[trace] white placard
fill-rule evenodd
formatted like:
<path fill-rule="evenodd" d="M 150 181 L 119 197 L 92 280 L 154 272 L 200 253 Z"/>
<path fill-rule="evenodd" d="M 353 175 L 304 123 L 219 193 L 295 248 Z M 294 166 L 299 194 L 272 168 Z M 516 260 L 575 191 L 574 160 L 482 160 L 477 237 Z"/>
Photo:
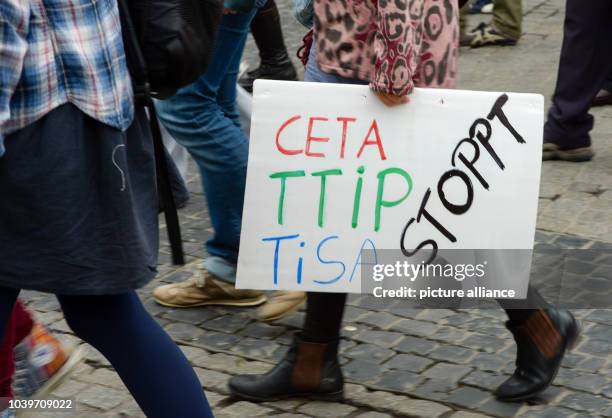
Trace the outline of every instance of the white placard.
<path fill-rule="evenodd" d="M 255 85 L 248 170 L 237 281 L 238 287 L 253 289 L 286 289 L 331 292 L 360 292 L 360 254 L 362 249 L 399 249 L 402 243 L 405 249 L 431 248 L 431 240 L 441 249 L 532 249 L 534 241 L 541 165 L 544 99 L 541 95 L 531 94 L 425 89 L 415 89 L 408 104 L 392 108 L 384 106 L 366 86 L 258 80 Z"/>

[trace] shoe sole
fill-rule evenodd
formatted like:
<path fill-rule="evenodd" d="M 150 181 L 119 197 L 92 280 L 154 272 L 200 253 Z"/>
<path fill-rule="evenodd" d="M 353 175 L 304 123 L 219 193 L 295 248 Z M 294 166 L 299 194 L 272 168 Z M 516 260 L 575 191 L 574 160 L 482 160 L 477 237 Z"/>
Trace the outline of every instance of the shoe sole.
<path fill-rule="evenodd" d="M 531 393 L 519 396 L 514 397 L 510 397 L 504 398 L 496 397 L 497 400 L 504 402 L 519 402 L 531 399 L 537 396 L 545 391 L 549 387 L 556 377 L 556 376 L 563 361 L 563 359 L 566 353 L 572 351 L 578 344 L 580 340 L 582 333 L 581 331 L 582 327 L 580 322 L 574 318 L 574 322 L 575 326 L 574 331 L 571 335 L 568 335 L 568 342 L 566 348 L 562 354 L 559 363 L 550 380 L 544 385 L 542 387 Z"/>
<path fill-rule="evenodd" d="M 233 299 L 224 299 L 201 302 L 196 303 L 187 305 L 186 303 L 182 305 L 169 303 L 161 300 L 153 296 L 154 301 L 160 305 L 167 307 L 174 308 L 188 308 L 208 306 L 221 306 L 244 307 L 248 307 L 259 306 L 267 301 L 267 297 L 263 294 L 262 296 L 255 298 L 237 300 Z"/>
<path fill-rule="evenodd" d="M 33 394 L 31 398 L 34 399 L 40 398 L 47 395 L 55 389 L 65 379 L 70 376 L 76 367 L 82 360 L 84 356 L 84 350 L 82 346 L 77 346 L 72 352 L 70 356 L 62 366 L 37 392 Z"/>
<path fill-rule="evenodd" d="M 344 394 L 343 390 L 326 394 L 306 393 L 289 394 L 266 398 L 247 395 L 230 388 L 230 396 L 236 398 L 246 400 L 253 402 L 272 402 L 295 398 L 305 399 L 317 401 L 339 402 L 344 400 Z"/>
<path fill-rule="evenodd" d="M 517 43 L 517 41 L 511 40 L 505 40 L 507 41 L 486 42 L 481 43 L 474 45 L 470 44 L 470 47 L 474 49 L 482 47 L 491 46 L 515 46 Z"/>
<path fill-rule="evenodd" d="M 264 318 L 262 317 L 258 317 L 257 319 L 262 322 L 271 322 L 279 320 L 288 316 L 296 312 L 305 304 L 306 300 L 305 300 L 290 309 L 287 310 L 282 313 L 272 317 L 268 317 Z"/>
<path fill-rule="evenodd" d="M 591 151 L 583 151 L 579 153 L 571 153 L 566 151 L 558 150 L 553 150 L 549 151 L 543 151 L 542 158 L 543 161 L 556 161 L 579 162 L 584 162 L 591 161 L 595 154 Z"/>

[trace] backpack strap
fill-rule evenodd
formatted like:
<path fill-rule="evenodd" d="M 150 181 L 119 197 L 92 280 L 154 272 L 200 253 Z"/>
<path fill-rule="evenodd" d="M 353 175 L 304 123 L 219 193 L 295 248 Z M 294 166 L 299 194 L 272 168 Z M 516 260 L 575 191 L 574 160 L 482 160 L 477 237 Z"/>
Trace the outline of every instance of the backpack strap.
<path fill-rule="evenodd" d="M 151 99 L 146 106 L 148 110 L 150 123 L 154 146 L 159 193 L 161 198 L 172 255 L 174 265 L 185 265 L 181 233 L 177 210 L 170 182 L 170 178 L 164 145 L 158 119 L 153 101 Z"/>
<path fill-rule="evenodd" d="M 170 177 L 159 123 L 149 85 L 145 60 L 138 42 L 126 0 L 118 0 L 126 59 L 132 80 L 134 92 L 135 105 L 144 106 L 148 111 L 148 117 L 153 141 L 156 166 L 158 192 L 160 196 L 165 218 L 172 255 L 173 263 L 177 265 L 184 265 L 184 256 L 180 226 L 176 205 L 170 183 Z"/>

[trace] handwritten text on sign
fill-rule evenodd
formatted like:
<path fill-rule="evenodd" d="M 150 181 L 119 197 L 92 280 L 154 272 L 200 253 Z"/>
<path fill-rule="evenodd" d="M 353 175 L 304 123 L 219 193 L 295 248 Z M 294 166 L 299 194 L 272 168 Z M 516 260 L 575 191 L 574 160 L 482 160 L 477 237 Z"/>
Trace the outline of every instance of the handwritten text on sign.
<path fill-rule="evenodd" d="M 316 291 L 360 292 L 361 250 L 401 249 L 408 258 L 422 249 L 527 249 L 533 247 L 540 173 L 543 115 L 543 99 L 540 95 L 419 89 L 414 92 L 408 105 L 388 108 L 379 102 L 366 86 L 260 81 L 255 85 L 249 161 L 238 272 L 238 287 L 255 289 L 296 289 Z"/>

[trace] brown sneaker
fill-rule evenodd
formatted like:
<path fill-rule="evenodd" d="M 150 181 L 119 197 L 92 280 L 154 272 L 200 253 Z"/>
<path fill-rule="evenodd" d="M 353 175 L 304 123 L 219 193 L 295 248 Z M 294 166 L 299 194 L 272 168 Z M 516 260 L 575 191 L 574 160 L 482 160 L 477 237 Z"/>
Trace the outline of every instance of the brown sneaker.
<path fill-rule="evenodd" d="M 203 268 L 202 270 L 189 279 L 180 283 L 170 284 L 157 287 L 153 292 L 153 297 L 156 302 L 164 306 L 178 308 L 185 308 L 212 305 L 237 306 L 246 307 L 259 305 L 265 302 L 267 298 L 261 291 L 236 289 L 234 284 L 222 281 Z"/>
<path fill-rule="evenodd" d="M 594 157 L 594 152 L 590 146 L 570 149 L 560 149 L 558 145 L 547 142 L 543 144 L 543 152 L 542 159 L 543 161 L 552 160 L 559 160 L 573 162 L 584 162 L 589 161 Z"/>
<path fill-rule="evenodd" d="M 257 317 L 260 321 L 268 322 L 277 320 L 285 317 L 297 311 L 306 301 L 306 293 L 298 291 L 275 291 L 269 301 L 258 310 Z"/>

